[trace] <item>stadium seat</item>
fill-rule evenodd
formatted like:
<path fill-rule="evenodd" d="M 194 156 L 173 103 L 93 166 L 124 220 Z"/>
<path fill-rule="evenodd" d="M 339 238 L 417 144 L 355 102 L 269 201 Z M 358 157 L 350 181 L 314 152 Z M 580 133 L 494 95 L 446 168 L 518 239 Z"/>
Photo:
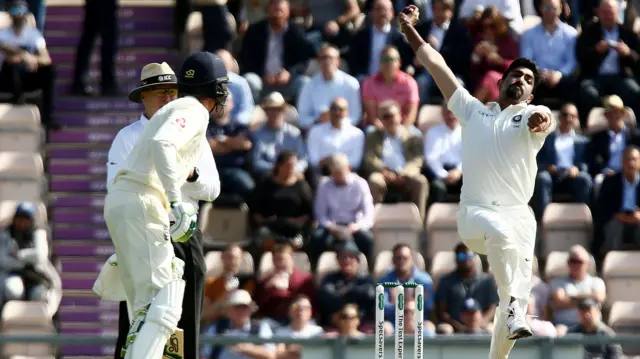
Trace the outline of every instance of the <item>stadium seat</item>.
<path fill-rule="evenodd" d="M 18 335 L 44 335 L 56 333 L 50 316 L 48 314 L 45 302 L 29 301 L 9 301 L 5 305 L 2 311 L 2 323 L 1 334 L 5 335 L 9 334 Z M 49 356 L 54 355 L 53 345 L 43 343 L 9 343 L 2 346 L 2 357 L 8 357 L 16 355 L 39 356 Z"/>
<path fill-rule="evenodd" d="M 423 105 L 420 109 L 418 115 L 416 126 L 421 130 L 425 135 L 432 126 L 443 122 L 442 113 L 442 109 L 440 105 Z"/>
<path fill-rule="evenodd" d="M 224 246 L 231 243 L 235 243 L 243 247 L 249 244 L 251 240 L 246 238 L 249 224 L 248 209 L 246 203 L 237 208 L 214 208 L 211 203 L 207 203 L 201 206 L 199 214 L 200 221 L 199 225 L 202 232 L 205 245 Z"/>
<path fill-rule="evenodd" d="M 381 251 L 392 249 L 395 244 L 404 243 L 411 247 L 413 250 L 420 251 L 422 250 L 420 241 L 422 229 L 422 225 L 418 208 L 412 203 L 397 203 L 393 204 L 380 204 L 375 207 L 375 216 L 373 229 L 374 239 L 374 256 Z"/>
<path fill-rule="evenodd" d="M 10 178 L 16 178 L 31 177 L 37 179 L 41 178 L 44 172 L 44 167 L 42 158 L 39 154 L 16 152 L 0 152 L 0 176 Z"/>
<path fill-rule="evenodd" d="M 456 269 L 456 262 L 455 255 L 454 251 L 442 251 L 435 253 L 432 259 L 431 263 L 431 267 L 430 274 L 433 280 L 434 284 L 434 289 L 437 284 L 440 278 L 444 275 L 448 274 Z M 480 257 L 476 255 L 474 258 L 474 262 L 476 266 L 476 271 L 482 272 L 482 263 Z"/>
<path fill-rule="evenodd" d="M 375 258 L 375 262 L 373 272 L 374 278 L 377 279 L 384 275 L 392 269 L 393 269 L 393 254 L 391 250 L 386 250 L 377 254 Z M 425 271 L 425 261 L 423 257 L 419 252 L 414 250 L 413 253 L 413 257 L 414 263 L 418 269 Z"/>
<path fill-rule="evenodd" d="M 36 105 L 20 105 L 0 104 L 0 130 L 7 128 L 39 128 L 41 125 L 40 113 Z"/>
<path fill-rule="evenodd" d="M 555 251 L 548 254 L 546 259 L 546 263 L 544 271 L 545 279 L 549 280 L 553 278 L 560 277 L 568 275 L 568 263 L 567 263 L 569 256 L 568 252 Z M 594 257 L 591 255 L 588 269 L 588 273 L 593 276 L 597 275 L 596 270 L 596 265 Z"/>
<path fill-rule="evenodd" d="M 328 251 L 323 253 L 322 253 L 318 261 L 316 272 L 316 283 L 320 285 L 325 276 L 329 273 L 339 270 L 339 266 L 336 253 Z M 366 274 L 368 273 L 368 264 L 367 259 L 364 254 L 361 253 L 359 259 L 360 257 L 359 269 L 359 273 Z"/>
<path fill-rule="evenodd" d="M 588 247 L 591 240 L 593 223 L 591 213 L 587 205 L 575 203 L 552 203 L 546 207 L 542 221 L 542 232 L 541 253 L 545 257 L 550 253 L 554 251 L 568 251 L 572 245 L 581 245 Z"/>
<path fill-rule="evenodd" d="M 620 301 L 615 301 L 611 307 L 609 315 L 608 325 L 619 335 L 636 335 L 640 330 L 640 302 Z M 640 355 L 640 347 L 636 344 L 624 344 L 622 346 L 624 354 L 628 356 L 636 355 Z"/>
<path fill-rule="evenodd" d="M 308 257 L 306 253 L 297 251 L 293 253 L 294 267 L 304 272 L 311 273 L 311 265 Z M 258 278 L 262 277 L 263 275 L 272 271 L 273 269 L 272 252 L 264 252 L 261 258 L 258 271 Z"/>
<path fill-rule="evenodd" d="M 21 201 L 13 200 L 5 200 L 0 202 L 0 228 L 4 228 L 6 226 L 11 223 L 17 206 Z M 41 202 L 37 202 L 36 221 L 37 226 L 47 226 L 48 221 L 47 218 L 47 211 L 46 206 Z"/>
<path fill-rule="evenodd" d="M 430 259 L 437 253 L 443 251 L 451 251 L 460 240 L 457 231 L 457 225 L 456 220 L 459 207 L 458 203 L 434 203 L 428 211 L 425 227 L 427 234 L 427 255 Z"/>
<path fill-rule="evenodd" d="M 605 282 L 607 291 L 607 302 L 612 303 L 618 301 L 636 301 L 640 296 L 640 251 L 609 251 L 606 256 L 603 263 L 602 273 L 602 277 Z"/>
<path fill-rule="evenodd" d="M 42 181 L 38 180 L 23 180 L 3 179 L 0 174 L 0 201 L 10 200 L 17 201 L 26 201 L 37 202 L 42 199 L 43 190 L 44 190 Z"/>
<path fill-rule="evenodd" d="M 205 275 L 208 277 L 213 276 L 213 277 L 217 276 L 221 274 L 223 270 L 222 261 L 222 251 L 209 251 L 205 256 L 205 262 L 207 270 Z M 252 274 L 254 271 L 254 262 L 251 254 L 247 252 L 243 252 L 242 262 L 240 266 L 239 272 L 245 274 Z"/>
<path fill-rule="evenodd" d="M 600 107 L 594 107 L 590 112 L 587 119 L 587 131 L 586 131 L 588 135 L 592 134 L 601 130 L 607 128 L 607 122 L 604 116 L 604 108 Z M 624 121 L 626 125 L 635 128 L 636 126 L 636 117 L 633 111 L 630 107 L 625 107 L 629 115 L 624 117 Z"/>
<path fill-rule="evenodd" d="M 37 129 L 4 129 L 0 128 L 0 152 L 4 152 L 11 151 L 29 153 L 40 153 L 44 142 L 44 132 L 41 128 Z"/>

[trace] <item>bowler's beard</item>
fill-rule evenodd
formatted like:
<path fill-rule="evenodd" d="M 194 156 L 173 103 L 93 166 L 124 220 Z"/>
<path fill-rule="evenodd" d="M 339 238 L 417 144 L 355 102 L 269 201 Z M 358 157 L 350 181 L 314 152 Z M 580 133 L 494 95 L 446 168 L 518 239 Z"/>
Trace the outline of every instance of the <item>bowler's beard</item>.
<path fill-rule="evenodd" d="M 520 100 L 523 94 L 523 90 L 522 86 L 515 83 L 510 85 L 509 85 L 505 92 L 506 97 L 513 100 Z"/>

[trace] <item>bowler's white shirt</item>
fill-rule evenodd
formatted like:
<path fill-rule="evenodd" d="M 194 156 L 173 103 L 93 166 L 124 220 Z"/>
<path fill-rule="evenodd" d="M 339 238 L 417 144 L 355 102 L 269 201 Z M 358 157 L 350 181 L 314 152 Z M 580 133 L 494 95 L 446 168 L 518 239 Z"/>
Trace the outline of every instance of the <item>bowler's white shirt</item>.
<path fill-rule="evenodd" d="M 337 153 L 341 153 L 347 156 L 353 169 L 358 169 L 362 161 L 364 150 L 365 135 L 360 129 L 352 125 L 348 118 L 344 118 L 340 129 L 334 128 L 330 122 L 321 123 L 313 126 L 308 133 L 307 144 L 307 151 L 310 165 L 316 167 L 323 158 Z"/>
<path fill-rule="evenodd" d="M 537 171 L 536 156 L 543 144 L 547 135 L 555 129 L 555 122 L 543 133 L 531 133 L 526 123 L 533 112 L 551 113 L 547 107 L 529 105 L 523 103 L 510 106 L 503 110 L 494 102 L 484 105 L 470 94 L 466 89 L 459 87 L 448 102 L 448 108 L 459 118 L 462 128 L 462 168 L 464 179 L 461 195 L 461 204 L 470 205 L 481 205 L 508 206 L 527 205 L 533 193 L 535 178 Z"/>
<path fill-rule="evenodd" d="M 461 148 L 461 126 L 459 125 L 452 130 L 446 124 L 442 123 L 434 126 L 428 131 L 425 139 L 424 150 L 424 156 L 426 163 L 438 178 L 443 179 L 448 175 L 448 171 L 444 167 L 445 165 L 454 166 L 461 170 L 462 157 Z"/>
<path fill-rule="evenodd" d="M 196 99 L 188 96 L 173 101 L 163 107 L 152 117 L 139 135 L 138 139 L 123 164 L 117 171 L 112 184 L 112 188 L 117 188 L 118 181 L 131 181 L 151 188 L 163 194 L 161 200 L 167 207 L 169 202 L 183 200 L 181 189 L 192 169 L 196 167 L 203 153 L 207 151 L 206 140 L 206 131 L 209 120 L 209 111 Z"/>
<path fill-rule="evenodd" d="M 181 189 L 184 201 L 192 203 L 196 209 L 200 200 L 211 202 L 220 194 L 220 187 L 219 176 L 212 152 L 205 139 L 202 145 L 207 147 L 202 152 L 202 154 L 196 167 L 200 172 L 200 176 L 196 182 L 185 182 Z M 132 150 L 149 121 L 143 113 L 139 120 L 121 129 L 117 134 L 113 141 L 108 154 L 107 171 L 107 189 L 112 184 L 116 174 L 126 161 L 129 154 Z"/>

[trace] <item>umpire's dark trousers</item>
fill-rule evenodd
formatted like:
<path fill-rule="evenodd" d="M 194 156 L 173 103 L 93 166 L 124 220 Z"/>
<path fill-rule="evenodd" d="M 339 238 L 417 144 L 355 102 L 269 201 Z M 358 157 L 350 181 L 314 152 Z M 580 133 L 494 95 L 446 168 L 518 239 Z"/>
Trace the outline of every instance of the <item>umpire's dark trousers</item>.
<path fill-rule="evenodd" d="M 192 236 L 188 242 L 182 243 L 173 243 L 176 257 L 183 260 L 185 264 L 183 279 L 185 280 L 186 284 L 185 292 L 183 302 L 183 310 L 181 318 L 177 326 L 184 330 L 184 359 L 199 359 L 199 343 L 200 321 L 204 292 L 204 280 L 206 268 L 203 251 L 202 233 L 198 229 Z M 130 323 L 126 302 L 120 302 L 119 330 L 114 359 L 121 359 L 120 353 L 129 331 Z"/>

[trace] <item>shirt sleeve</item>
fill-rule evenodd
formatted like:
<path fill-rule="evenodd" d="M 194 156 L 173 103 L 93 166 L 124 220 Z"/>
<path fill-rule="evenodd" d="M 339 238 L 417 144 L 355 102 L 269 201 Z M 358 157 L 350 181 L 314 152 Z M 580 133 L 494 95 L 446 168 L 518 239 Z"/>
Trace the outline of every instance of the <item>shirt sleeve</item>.
<path fill-rule="evenodd" d="M 553 115 L 551 111 L 548 107 L 544 106 L 535 106 L 529 113 L 527 120 L 528 121 L 530 116 L 535 113 L 545 113 L 549 115 L 551 119 L 551 123 L 549 127 L 545 131 L 541 132 L 529 132 L 532 136 L 542 142 L 546 139 L 547 135 L 555 131 L 556 127 L 556 120 Z M 525 122 L 525 126 L 522 126 L 528 130 L 528 127 Z M 540 147 L 542 144 L 540 142 Z"/>
<path fill-rule="evenodd" d="M 458 87 L 454 93 L 449 100 L 447 106 L 450 111 L 458 118 L 462 126 L 466 125 L 469 122 L 473 112 L 479 108 L 484 108 L 485 106 L 478 100 L 469 93 L 466 89 L 462 87 Z"/>
<path fill-rule="evenodd" d="M 357 80 L 353 79 L 352 84 L 350 80 L 346 89 L 346 96 L 347 102 L 349 106 L 349 110 L 351 122 L 354 126 L 358 126 L 360 124 L 362 117 L 362 113 L 363 113 L 360 88 L 360 84 Z"/>
<path fill-rule="evenodd" d="M 258 335 L 258 336 L 263 339 L 269 339 L 273 337 L 273 332 L 270 326 L 267 322 L 263 321 L 262 321 L 260 325 L 260 329 Z M 271 352 L 275 351 L 276 347 L 274 343 L 267 343 L 265 344 L 264 345 L 264 349 Z"/>
<path fill-rule="evenodd" d="M 326 228 L 328 225 L 332 223 L 328 216 L 328 207 L 326 189 L 327 184 L 328 180 L 319 184 L 318 186 L 315 200 L 313 204 L 314 208 L 314 214 L 315 218 L 321 226 Z"/>
<path fill-rule="evenodd" d="M 313 108 L 311 98 L 313 95 L 312 82 L 310 82 L 305 84 L 302 88 L 300 93 L 298 97 L 297 108 L 299 117 L 298 120 L 300 127 L 305 128 L 309 128 L 314 124 L 316 115 Z"/>
<path fill-rule="evenodd" d="M 598 277 L 594 277 L 593 287 L 593 291 L 604 292 L 602 291 L 606 292 L 606 287 L 605 283 L 602 279 Z"/>
<path fill-rule="evenodd" d="M 314 125 L 309 131 L 307 139 L 307 152 L 309 165 L 312 167 L 317 167 L 320 160 L 321 160 L 320 148 L 318 141 L 320 140 L 316 137 L 319 137 L 318 134 L 322 128 Z"/>
<path fill-rule="evenodd" d="M 442 154 L 439 148 L 440 148 L 438 139 L 439 131 L 439 127 L 432 127 L 427 133 L 425 140 L 424 149 L 425 162 L 438 178 L 444 178 L 448 175 L 448 171 L 444 167 L 442 162 L 440 158 Z"/>
<path fill-rule="evenodd" d="M 364 151 L 364 146 L 365 138 L 364 134 L 360 129 L 356 129 L 357 132 L 354 136 L 350 141 L 345 154 L 348 158 L 351 166 L 354 171 L 359 170 L 363 159 Z"/>
<path fill-rule="evenodd" d="M 182 190 L 192 198 L 208 202 L 212 202 L 220 195 L 221 188 L 219 176 L 213 154 L 205 138 L 202 138 L 202 154 L 197 165 L 197 167 L 200 172 L 199 178 L 194 182 L 185 182 L 182 187 Z"/>
<path fill-rule="evenodd" d="M 242 123 L 246 125 L 250 124 L 252 119 L 253 111 L 255 105 L 252 93 L 248 83 L 246 81 L 242 81 L 238 83 L 240 87 L 242 94 L 242 101 L 239 105 L 240 109 L 237 120 Z"/>
<path fill-rule="evenodd" d="M 419 104 L 420 102 L 420 96 L 418 86 L 416 80 L 412 77 L 408 77 L 408 81 L 407 81 L 409 92 L 409 104 Z"/>
<path fill-rule="evenodd" d="M 532 42 L 534 35 L 535 27 L 524 32 L 521 37 L 520 42 L 520 56 L 526 58 L 533 59 L 533 54 L 534 56 Z"/>
<path fill-rule="evenodd" d="M 18 253 L 18 259 L 30 264 L 35 265 L 44 263 L 48 260 L 49 252 L 49 246 L 47 238 L 47 234 L 46 230 L 42 229 L 36 229 L 33 234 L 34 246 L 30 248 L 21 249 Z"/>
<path fill-rule="evenodd" d="M 125 134 L 123 130 L 120 130 L 117 134 L 113 141 L 110 149 L 108 153 L 107 170 L 107 189 L 113 181 L 117 173 L 123 165 L 128 155 L 128 152 L 125 145 Z"/>
<path fill-rule="evenodd" d="M 365 230 L 369 230 L 374 226 L 375 209 L 371 192 L 366 180 L 362 179 L 360 182 L 360 188 L 362 192 L 362 201 L 361 205 L 362 215 L 360 219 L 356 224 L 359 229 Z"/>
<path fill-rule="evenodd" d="M 184 169 L 179 167 L 178 156 L 178 150 L 199 136 L 205 136 L 206 126 L 208 123 L 208 113 L 205 118 L 200 118 L 206 111 L 199 113 L 194 109 L 188 110 L 180 110 L 168 113 L 168 117 L 151 139 L 150 144 L 156 171 L 161 182 L 165 190 L 169 202 L 178 202 L 182 201 L 181 188 L 184 179 L 183 174 Z"/>
<path fill-rule="evenodd" d="M 365 101 L 375 101 L 376 99 L 373 93 L 372 88 L 372 77 L 369 77 L 364 80 L 362 87 L 362 100 Z"/>

